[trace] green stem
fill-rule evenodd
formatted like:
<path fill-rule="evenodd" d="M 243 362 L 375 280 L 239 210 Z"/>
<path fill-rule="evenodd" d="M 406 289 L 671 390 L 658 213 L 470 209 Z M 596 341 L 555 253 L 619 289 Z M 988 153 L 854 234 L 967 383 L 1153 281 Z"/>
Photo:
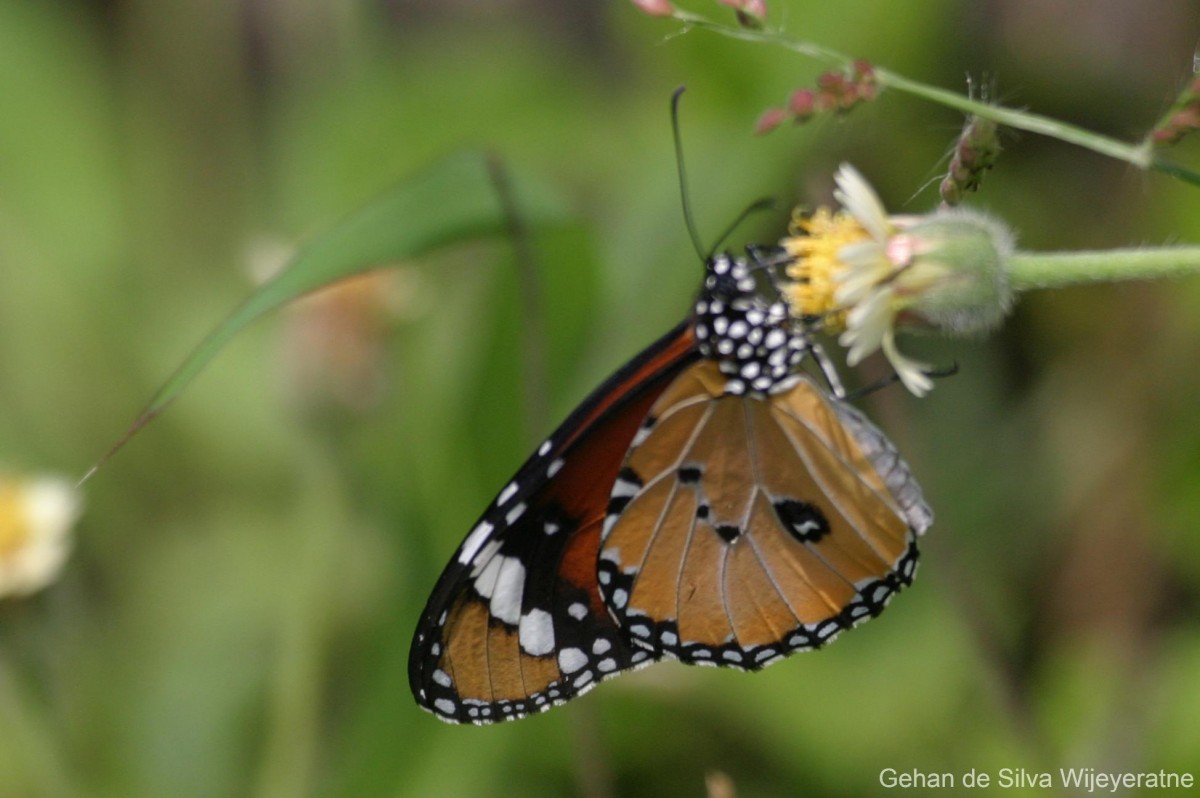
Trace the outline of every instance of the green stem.
<path fill-rule="evenodd" d="M 917 81 L 883 68 L 875 67 L 874 74 L 878 85 L 924 99 L 1013 128 L 1057 139 L 1126 162 L 1142 170 L 1152 169 L 1177 178 L 1200 187 L 1200 173 L 1169 161 L 1156 153 L 1149 139 L 1133 144 L 1096 133 L 1052 118 L 976 100 L 964 95 Z M 778 31 L 762 29 L 758 30 L 726 25 L 677 9 L 673 16 L 689 28 L 699 28 L 744 41 L 769 43 L 838 68 L 849 69 L 854 60 L 837 51 L 808 42 L 791 39 Z"/>
<path fill-rule="evenodd" d="M 1025 111 L 1020 111 L 972 99 L 963 95 L 916 81 L 882 68 L 876 68 L 874 72 L 877 81 L 881 85 L 935 102 L 1013 128 L 1058 139 L 1129 163 L 1143 170 L 1152 166 L 1153 154 L 1147 142 L 1135 145 L 1107 137 L 1070 124 Z"/>
<path fill-rule="evenodd" d="M 1159 248 L 1124 249 L 1060 253 L 1043 253 L 1017 252 L 1010 259 L 1010 275 L 1012 287 L 1017 291 L 1060 287 L 1090 283 L 1145 279 L 1191 275 L 1200 273 L 1200 245 Z"/>
<path fill-rule="evenodd" d="M 673 14 L 673 18 L 686 24 L 687 28 L 696 28 L 708 30 L 736 39 L 747 41 L 771 43 L 816 60 L 822 61 L 833 66 L 848 66 L 852 60 L 836 51 L 808 42 L 789 39 L 775 31 L 728 26 L 676 8 Z"/>

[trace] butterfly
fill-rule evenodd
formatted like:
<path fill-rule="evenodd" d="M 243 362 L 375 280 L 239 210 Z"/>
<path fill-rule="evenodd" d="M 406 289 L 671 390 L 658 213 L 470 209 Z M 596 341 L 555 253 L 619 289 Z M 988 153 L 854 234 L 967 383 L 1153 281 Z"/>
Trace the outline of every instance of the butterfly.
<path fill-rule="evenodd" d="M 917 563 L 917 538 L 932 524 L 932 514 L 909 470 L 887 438 L 858 411 L 819 384 L 801 365 L 810 357 L 828 371 L 808 321 L 791 317 L 772 280 L 762 280 L 773 264 L 754 248 L 744 257 L 719 254 L 706 258 L 703 284 L 687 318 L 603 382 L 534 452 L 483 513 L 440 576 L 419 622 L 409 660 L 410 684 L 418 704 L 444 721 L 483 724 L 529 715 L 563 703 L 615 675 L 671 657 L 690 664 L 758 670 L 796 651 L 819 648 L 842 631 L 879 614 L 893 594 L 912 582 Z"/>

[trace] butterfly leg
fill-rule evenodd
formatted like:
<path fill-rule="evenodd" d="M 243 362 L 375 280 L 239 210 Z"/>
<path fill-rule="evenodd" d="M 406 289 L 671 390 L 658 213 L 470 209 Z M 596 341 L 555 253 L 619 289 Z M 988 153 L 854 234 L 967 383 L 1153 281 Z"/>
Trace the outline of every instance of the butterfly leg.
<path fill-rule="evenodd" d="M 808 344 L 809 351 L 819 367 L 832 395 L 842 401 L 848 397 L 837 373 L 836 368 L 820 344 L 811 340 Z"/>

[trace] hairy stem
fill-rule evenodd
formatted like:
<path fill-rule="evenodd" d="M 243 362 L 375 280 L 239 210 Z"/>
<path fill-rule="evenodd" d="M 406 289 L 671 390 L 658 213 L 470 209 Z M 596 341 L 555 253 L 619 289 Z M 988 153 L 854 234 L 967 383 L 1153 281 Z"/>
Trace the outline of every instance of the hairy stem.
<path fill-rule="evenodd" d="M 1010 276 L 1012 287 L 1018 291 L 1102 282 L 1182 276 L 1200 273 L 1200 245 L 1175 247 L 1123 249 L 1058 253 L 1017 252 L 1010 259 Z"/>

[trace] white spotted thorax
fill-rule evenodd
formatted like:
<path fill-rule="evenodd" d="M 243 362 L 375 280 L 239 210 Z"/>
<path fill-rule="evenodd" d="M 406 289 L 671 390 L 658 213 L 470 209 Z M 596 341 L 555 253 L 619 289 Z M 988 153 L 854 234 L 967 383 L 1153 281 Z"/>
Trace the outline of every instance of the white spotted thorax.
<path fill-rule="evenodd" d="M 695 333 L 701 354 L 717 363 L 721 372 L 729 378 L 724 390 L 731 394 L 770 394 L 789 390 L 797 380 L 796 369 L 811 346 L 809 338 L 789 316 L 787 306 L 781 298 L 764 299 L 761 289 L 746 260 L 721 253 L 706 262 L 706 275 L 702 291 L 694 306 L 696 318 Z"/>

